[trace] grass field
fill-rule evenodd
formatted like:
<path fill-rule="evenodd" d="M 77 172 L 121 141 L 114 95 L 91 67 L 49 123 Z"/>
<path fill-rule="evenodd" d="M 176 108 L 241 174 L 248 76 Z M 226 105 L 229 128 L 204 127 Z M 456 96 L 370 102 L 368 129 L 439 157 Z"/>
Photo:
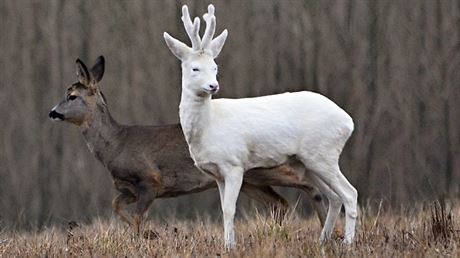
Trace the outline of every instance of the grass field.
<path fill-rule="evenodd" d="M 84 226 L 73 221 L 64 227 L 47 228 L 38 232 L 13 232 L 3 229 L 0 233 L 0 256 L 5 257 L 15 256 L 68 257 L 78 256 L 89 257 L 136 257 L 140 256 L 157 257 L 201 257 L 205 256 L 246 257 L 376 257 L 438 257 L 443 256 L 460 257 L 460 227 L 458 220 L 460 213 L 458 205 L 454 208 L 436 203 L 421 208 L 397 213 L 366 209 L 361 211 L 356 241 L 352 246 L 345 246 L 340 243 L 340 229 L 335 233 L 336 239 L 324 245 L 319 244 L 320 227 L 316 218 L 299 218 L 295 212 L 289 212 L 280 223 L 273 215 L 256 214 L 246 219 L 242 218 L 237 221 L 237 232 L 238 242 L 237 249 L 227 252 L 222 248 L 222 228 L 220 223 L 214 223 L 207 219 L 197 219 L 193 221 L 174 221 L 159 223 L 149 221 L 146 225 L 151 239 L 139 237 L 116 219 L 108 220 L 96 220 Z"/>

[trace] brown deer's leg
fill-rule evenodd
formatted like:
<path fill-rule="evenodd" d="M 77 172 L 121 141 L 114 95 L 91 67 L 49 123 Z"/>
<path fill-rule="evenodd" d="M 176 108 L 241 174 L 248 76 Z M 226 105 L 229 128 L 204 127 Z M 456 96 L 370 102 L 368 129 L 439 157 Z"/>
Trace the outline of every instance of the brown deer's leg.
<path fill-rule="evenodd" d="M 301 189 L 308 195 L 311 201 L 311 204 L 313 208 L 316 212 L 320 221 L 322 227 L 324 227 L 325 222 L 327 214 L 327 210 L 326 206 L 324 202 L 324 199 L 322 195 L 316 188 L 309 186 L 303 186 Z"/>
<path fill-rule="evenodd" d="M 249 197 L 258 201 L 262 203 L 266 206 L 274 210 L 275 216 L 279 219 L 283 218 L 289 206 L 288 202 L 280 195 L 270 186 L 257 186 L 247 183 L 243 183 L 241 190 L 244 193 Z"/>
<path fill-rule="evenodd" d="M 138 186 L 137 191 L 139 198 L 137 203 L 136 204 L 134 218 L 134 225 L 138 234 L 142 233 L 141 232 L 141 225 L 144 219 L 145 214 L 148 209 L 151 205 L 155 197 L 153 190 L 149 187 Z"/>
<path fill-rule="evenodd" d="M 126 222 L 131 226 L 132 226 L 134 222 L 130 215 L 124 210 L 125 207 L 130 204 L 136 202 L 137 198 L 132 193 L 126 192 L 122 192 L 112 200 L 112 207 L 115 212 L 120 216 L 122 220 Z"/>

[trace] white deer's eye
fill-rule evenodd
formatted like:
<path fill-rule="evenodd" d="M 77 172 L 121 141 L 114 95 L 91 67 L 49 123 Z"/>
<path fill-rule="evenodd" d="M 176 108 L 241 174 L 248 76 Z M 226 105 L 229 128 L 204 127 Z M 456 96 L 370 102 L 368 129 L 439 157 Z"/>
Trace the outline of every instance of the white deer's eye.
<path fill-rule="evenodd" d="M 71 101 L 76 99 L 77 97 L 74 95 L 70 95 L 68 98 L 68 100 L 72 100 Z"/>
<path fill-rule="evenodd" d="M 192 68 L 192 71 L 197 72 L 201 70 L 198 68 Z"/>

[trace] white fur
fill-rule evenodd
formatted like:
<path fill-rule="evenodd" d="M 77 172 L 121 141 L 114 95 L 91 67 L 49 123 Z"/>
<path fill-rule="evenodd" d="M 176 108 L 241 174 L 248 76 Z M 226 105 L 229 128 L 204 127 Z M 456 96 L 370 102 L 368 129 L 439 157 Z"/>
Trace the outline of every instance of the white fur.
<path fill-rule="evenodd" d="M 343 147 L 353 130 L 353 121 L 348 114 L 329 99 L 319 94 L 307 91 L 274 95 L 254 98 L 212 100 L 211 96 L 217 92 L 212 90 L 210 86 L 217 84 L 217 67 L 214 60 L 222 48 L 225 38 L 214 45 L 214 39 L 208 47 L 196 50 L 184 48 L 184 44 L 165 34 L 165 39 L 172 52 L 182 61 L 182 93 L 180 107 L 180 121 L 189 147 L 190 153 L 197 167 L 215 176 L 219 189 L 224 221 L 225 245 L 230 248 L 235 247 L 235 236 L 233 223 L 237 198 L 240 190 L 244 172 L 252 168 L 277 166 L 287 162 L 289 158 L 296 157 L 311 173 L 306 172 L 300 182 L 312 181 L 329 198 L 329 212 L 320 238 L 323 242 L 330 237 L 342 204 L 345 204 L 346 214 L 345 242 L 350 243 L 354 238 L 357 213 L 357 192 L 341 173 L 338 162 Z M 210 7 L 206 15 L 207 23 L 215 20 L 213 15 L 214 9 Z M 216 54 L 212 49 L 213 47 L 219 49 Z"/>

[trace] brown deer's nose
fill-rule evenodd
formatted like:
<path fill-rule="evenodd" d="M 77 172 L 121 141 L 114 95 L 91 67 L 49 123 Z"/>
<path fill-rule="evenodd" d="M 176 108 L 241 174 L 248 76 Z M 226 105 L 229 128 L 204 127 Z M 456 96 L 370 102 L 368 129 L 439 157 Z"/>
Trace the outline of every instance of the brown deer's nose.
<path fill-rule="evenodd" d="M 59 113 L 54 110 L 51 110 L 49 114 L 49 117 L 54 120 L 64 120 L 64 115 Z"/>

